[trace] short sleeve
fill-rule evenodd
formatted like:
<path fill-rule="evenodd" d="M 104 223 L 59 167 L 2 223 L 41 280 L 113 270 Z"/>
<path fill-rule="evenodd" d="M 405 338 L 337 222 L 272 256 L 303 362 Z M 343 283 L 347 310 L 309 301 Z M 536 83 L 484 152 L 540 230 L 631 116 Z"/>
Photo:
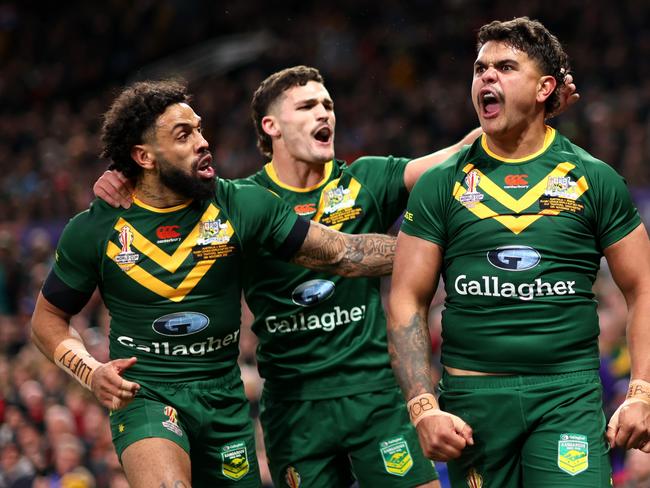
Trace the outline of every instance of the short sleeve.
<path fill-rule="evenodd" d="M 410 160 L 406 158 L 399 158 L 391 156 L 385 157 L 366 156 L 358 159 L 350 165 L 350 172 L 352 176 L 360 180 L 374 195 L 383 214 L 387 216 L 387 220 L 392 223 L 404 210 L 409 194 L 404 182 L 404 174 L 406 167 Z"/>
<path fill-rule="evenodd" d="M 101 263 L 97 250 L 98 246 L 94 239 L 90 238 L 93 234 L 92 218 L 88 210 L 77 215 L 65 226 L 56 248 L 53 271 L 65 284 L 76 290 L 84 292 L 92 292 L 98 283 L 99 273 L 98 271 Z"/>
<path fill-rule="evenodd" d="M 409 235 L 423 239 L 445 247 L 447 242 L 447 233 L 444 225 L 448 201 L 451 196 L 448 179 L 448 165 L 441 165 L 429 169 L 420 177 L 414 186 L 409 197 L 401 228 L 401 231 Z"/>
<path fill-rule="evenodd" d="M 269 190 L 255 185 L 245 184 L 237 184 L 231 196 L 233 204 L 231 210 L 233 214 L 240 237 L 245 247 L 250 243 L 257 247 L 262 247 L 274 253 L 283 247 L 294 229 L 298 217 L 290 206 Z"/>
<path fill-rule="evenodd" d="M 597 196 L 597 207 L 596 235 L 601 249 L 604 249 L 615 243 L 627 235 L 641 223 L 641 218 L 633 202 L 631 195 L 624 179 L 613 168 L 599 161 L 590 170 L 592 183 L 595 187 Z"/>

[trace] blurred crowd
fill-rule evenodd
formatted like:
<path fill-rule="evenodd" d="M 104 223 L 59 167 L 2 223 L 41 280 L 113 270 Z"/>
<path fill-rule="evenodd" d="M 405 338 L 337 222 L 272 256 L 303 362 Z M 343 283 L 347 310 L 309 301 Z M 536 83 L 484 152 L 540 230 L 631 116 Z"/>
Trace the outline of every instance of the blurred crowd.
<path fill-rule="evenodd" d="M 107 0 L 99 5 L 92 2 L 16 2 L 0 0 L 0 283 L 0 488 L 25 486 L 77 488 L 127 486 L 110 441 L 106 412 L 29 344 L 29 320 L 38 291 L 48 271 L 58 236 L 67 219 L 87 206 L 92 198 L 92 184 L 108 164 L 98 158 L 101 118 L 118 86 L 138 77 L 150 65 L 169 56 L 194 56 L 194 47 L 235 34 L 265 32 L 269 44 L 253 60 L 205 70 L 188 80 L 221 176 L 231 178 L 251 174 L 265 162 L 257 151 L 249 110 L 250 97 L 260 81 L 273 71 L 296 64 L 318 66 L 334 99 L 338 125 L 336 141 L 338 157 L 351 160 L 363 154 L 422 155 L 453 142 L 477 124 L 469 95 L 476 29 L 487 21 L 525 15 L 540 19 L 559 37 L 570 55 L 581 101 L 551 123 L 576 143 L 621 171 L 637 198 L 646 223 L 650 223 L 650 47 L 650 3 L 643 0 L 597 1 L 566 0 L 560 7 L 538 0 L 420 0 L 405 2 L 358 0 L 352 7 L 338 0 L 322 5 L 290 0 L 273 9 L 269 2 L 206 2 L 187 0 Z M 630 364 L 624 339 L 625 302 L 604 268 L 596 287 L 601 318 L 602 373 L 608 414 L 612 413 L 625 393 Z M 107 359 L 108 315 L 97 296 L 73 322 L 96 358 Z M 613 452 L 616 486 L 650 486 L 650 459 L 634 452 Z M 255 414 L 262 386 L 255 372 L 255 337 L 248 332 L 241 340 L 243 374 Z M 435 343 L 438 348 L 438 302 L 430 314 Z"/>

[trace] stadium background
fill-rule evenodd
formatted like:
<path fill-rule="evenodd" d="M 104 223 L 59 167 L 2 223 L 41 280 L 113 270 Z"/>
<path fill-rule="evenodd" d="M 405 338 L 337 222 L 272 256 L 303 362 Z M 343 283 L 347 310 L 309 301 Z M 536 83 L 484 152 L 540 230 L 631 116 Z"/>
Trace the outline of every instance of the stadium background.
<path fill-rule="evenodd" d="M 248 175 L 262 165 L 249 115 L 250 97 L 260 81 L 273 71 L 296 64 L 318 66 L 334 99 L 337 116 L 337 157 L 351 160 L 363 154 L 421 155 L 449 144 L 476 125 L 469 92 L 476 29 L 489 20 L 525 15 L 542 20 L 563 42 L 572 62 L 582 100 L 551 123 L 594 155 L 612 164 L 625 176 L 646 222 L 650 223 L 650 12 L 650 3 L 644 0 L 596 1 L 565 0 L 561 5 L 539 0 L 454 0 L 401 2 L 386 0 L 311 2 L 202 2 L 187 0 L 126 0 L 47 2 L 0 2 L 0 487 L 127 487 L 112 448 L 104 410 L 28 344 L 29 320 L 36 295 L 49 268 L 59 233 L 69 217 L 89 205 L 92 184 L 108 164 L 98 159 L 100 116 L 119 87 L 130 80 L 180 75 L 188 80 L 221 176 L 230 178 Z M 625 303 L 604 269 L 597 284 L 602 327 L 601 342 L 607 411 L 611 413 L 626 391 L 628 365 L 624 339 Z M 97 296 L 74 322 L 96 357 L 106 358 L 108 317 Z M 650 477 L 650 456 L 613 452 L 616 486 L 647 486 L 636 478 Z M 242 335 L 242 367 L 255 413 L 261 385 L 255 374 L 253 336 Z M 437 338 L 438 303 L 432 309 L 432 334 Z"/>

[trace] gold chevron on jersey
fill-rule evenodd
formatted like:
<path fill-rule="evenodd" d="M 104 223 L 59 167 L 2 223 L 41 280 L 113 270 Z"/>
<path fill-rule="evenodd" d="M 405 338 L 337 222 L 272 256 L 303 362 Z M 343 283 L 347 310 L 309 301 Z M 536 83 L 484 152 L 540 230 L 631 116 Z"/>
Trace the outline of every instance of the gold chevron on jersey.
<path fill-rule="evenodd" d="M 348 210 L 354 207 L 362 186 L 355 178 L 351 178 L 346 189 L 340 183 L 340 177 L 329 182 L 322 190 L 318 206 L 318 210 L 312 220 L 323 223 L 334 229 L 339 230 L 344 222 L 355 218 L 362 210 L 352 211 Z M 340 222 L 332 224 L 324 221 L 325 216 L 335 219 L 338 213 Z"/>
<path fill-rule="evenodd" d="M 127 226 L 132 236 L 130 243 L 141 254 L 146 256 L 170 273 L 175 273 L 183 262 L 187 259 L 200 236 L 205 223 L 215 221 L 221 211 L 211 203 L 201 217 L 200 220 L 172 254 L 165 252 L 139 232 L 134 226 L 121 217 L 114 226 L 115 230 L 119 232 Z M 197 262 L 177 287 L 170 286 L 154 276 L 139 265 L 135 264 L 129 267 L 122 268 L 128 276 L 144 287 L 161 296 L 175 302 L 180 302 L 200 281 L 217 259 L 205 259 Z M 106 254 L 111 260 L 116 261 L 116 257 L 124 250 L 109 240 Z M 233 233 L 232 226 L 228 225 L 225 230 L 229 238 Z"/>
<path fill-rule="evenodd" d="M 479 170 L 472 164 L 467 164 L 462 171 L 467 174 L 471 171 L 477 172 L 479 178 L 478 187 L 488 195 L 505 207 L 513 212 L 520 214 L 539 201 L 546 191 L 549 178 L 564 177 L 576 166 L 571 163 L 562 161 L 554 169 L 542 178 L 519 199 L 513 197 Z M 481 219 L 493 218 L 516 234 L 520 233 L 537 220 L 543 216 L 558 215 L 561 211 L 548 209 L 541 210 L 537 214 L 516 216 L 508 215 L 500 215 L 484 203 L 477 202 L 470 206 L 464 207 Z M 577 181 L 575 195 L 576 199 L 589 189 L 584 176 Z M 455 199 L 462 203 L 461 197 L 468 191 L 457 181 L 452 192 Z"/>

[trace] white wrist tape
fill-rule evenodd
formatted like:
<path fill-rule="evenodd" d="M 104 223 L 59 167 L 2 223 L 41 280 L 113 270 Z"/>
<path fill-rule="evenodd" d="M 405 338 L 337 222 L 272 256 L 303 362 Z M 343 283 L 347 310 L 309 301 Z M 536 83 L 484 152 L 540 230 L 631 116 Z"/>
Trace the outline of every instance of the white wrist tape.
<path fill-rule="evenodd" d="M 435 396 L 429 393 L 425 393 L 416 396 L 407 402 L 407 408 L 411 422 L 412 422 L 415 427 L 423 418 L 436 415 L 443 413 L 439 408 Z"/>
<path fill-rule="evenodd" d="M 60 368 L 73 377 L 83 386 L 92 391 L 92 379 L 94 371 L 101 363 L 94 359 L 86 349 L 80 340 L 73 338 L 69 338 L 64 340 L 56 347 L 53 355 L 54 361 Z"/>

